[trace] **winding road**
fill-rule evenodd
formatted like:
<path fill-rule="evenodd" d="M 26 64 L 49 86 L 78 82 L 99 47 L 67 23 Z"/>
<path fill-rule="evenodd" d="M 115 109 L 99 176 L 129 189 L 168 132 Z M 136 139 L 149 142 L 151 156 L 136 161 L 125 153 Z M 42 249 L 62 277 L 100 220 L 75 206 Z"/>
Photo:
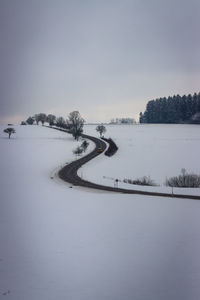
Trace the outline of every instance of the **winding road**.
<path fill-rule="evenodd" d="M 95 149 L 87 155 L 66 165 L 58 172 L 58 176 L 63 180 L 75 186 L 79 186 L 89 188 L 105 191 L 115 192 L 127 194 L 134 194 L 150 196 L 155 196 L 173 198 L 180 198 L 185 199 L 200 200 L 200 196 L 193 195 L 175 194 L 163 193 L 157 192 L 153 192 L 138 190 L 133 190 L 102 185 L 93 183 L 85 180 L 79 177 L 77 173 L 78 169 L 86 163 L 97 156 L 103 153 L 104 152 L 99 153 L 97 148 L 102 148 L 103 151 L 106 149 L 107 145 L 104 141 L 92 136 L 82 134 L 82 137 L 90 140 L 96 144 Z M 63 130 L 60 131 L 68 132 L 67 131 L 63 129 Z M 58 128 L 53 128 L 56 129 Z"/>
<path fill-rule="evenodd" d="M 81 136 L 84 138 L 88 139 L 95 143 L 95 149 L 87 155 L 77 160 L 76 160 L 65 166 L 60 170 L 58 174 L 61 179 L 74 185 L 88 187 L 94 187 L 93 184 L 80 178 L 77 174 L 78 169 L 83 165 L 89 161 L 102 153 L 103 152 L 99 153 L 97 148 L 101 148 L 104 152 L 107 146 L 105 142 L 97 138 L 90 136 L 82 134 Z"/>

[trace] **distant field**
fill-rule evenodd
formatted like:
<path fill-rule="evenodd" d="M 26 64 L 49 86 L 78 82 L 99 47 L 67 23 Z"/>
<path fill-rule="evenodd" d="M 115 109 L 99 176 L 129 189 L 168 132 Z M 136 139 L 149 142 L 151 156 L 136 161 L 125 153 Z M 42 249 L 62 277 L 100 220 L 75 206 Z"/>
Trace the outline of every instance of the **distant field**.
<path fill-rule="evenodd" d="M 166 177 L 174 176 L 179 174 L 183 167 L 189 172 L 200 174 L 200 162 L 199 158 L 200 148 L 200 126 L 196 125 L 151 125 L 110 125 L 106 126 L 107 130 L 105 137 L 112 137 L 120 149 L 116 153 L 112 158 L 105 157 L 92 161 L 83 168 L 82 172 L 87 179 L 103 183 L 107 185 L 113 185 L 112 181 L 103 177 L 103 176 L 122 179 L 127 178 L 133 179 L 145 176 L 149 176 L 158 184 L 162 186 L 165 181 Z M 89 134 L 99 136 L 95 130 L 96 126 L 89 125 L 85 127 L 85 131 Z M 200 194 L 200 188 L 195 191 L 190 189 L 190 192 Z M 124 187 L 131 188 L 129 184 Z"/>

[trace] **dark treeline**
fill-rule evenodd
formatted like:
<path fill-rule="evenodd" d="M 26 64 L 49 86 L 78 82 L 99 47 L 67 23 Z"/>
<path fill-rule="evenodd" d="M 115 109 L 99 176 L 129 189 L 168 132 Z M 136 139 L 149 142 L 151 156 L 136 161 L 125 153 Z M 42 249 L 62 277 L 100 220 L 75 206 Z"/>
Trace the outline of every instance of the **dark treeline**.
<path fill-rule="evenodd" d="M 103 137 L 102 139 L 108 143 L 109 145 L 108 149 L 105 151 L 105 155 L 111 157 L 109 156 L 113 156 L 116 152 L 118 149 L 118 148 L 114 141 L 110 138 L 108 139 Z"/>
<path fill-rule="evenodd" d="M 161 98 L 154 100 L 149 101 L 147 104 L 146 109 L 144 113 L 140 113 L 140 123 L 185 123 L 200 124 L 200 93 L 196 94 L 192 95 L 191 94 L 182 96 L 178 95 L 171 97 L 165 98 Z"/>

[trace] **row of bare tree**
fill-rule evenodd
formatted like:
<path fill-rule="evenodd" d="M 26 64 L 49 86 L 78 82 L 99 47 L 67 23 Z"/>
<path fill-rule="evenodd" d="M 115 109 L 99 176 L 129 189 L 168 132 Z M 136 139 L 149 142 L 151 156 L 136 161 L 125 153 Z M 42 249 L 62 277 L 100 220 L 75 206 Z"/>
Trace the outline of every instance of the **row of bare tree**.
<path fill-rule="evenodd" d="M 71 112 L 66 120 L 62 117 L 56 117 L 55 115 L 51 114 L 47 115 L 44 113 L 35 114 L 34 116 L 28 118 L 25 122 L 23 121 L 22 120 L 21 125 L 26 125 L 26 124 L 30 125 L 37 124 L 37 126 L 40 122 L 43 126 L 45 123 L 49 123 L 49 126 L 55 126 L 64 129 L 68 130 L 68 132 L 72 134 L 77 141 L 83 131 L 83 127 L 85 120 L 83 119 L 78 111 L 74 111 L 72 112 Z"/>
<path fill-rule="evenodd" d="M 30 116 L 26 121 L 22 121 L 20 125 L 26 125 L 26 124 L 30 125 L 37 124 L 37 126 L 40 122 L 43 126 L 45 123 L 49 123 L 49 126 L 54 126 L 68 130 L 74 136 L 77 141 L 83 131 L 83 127 L 85 120 L 83 119 L 78 111 L 74 111 L 72 112 L 71 112 L 66 120 L 61 116 L 59 117 L 54 116 L 56 115 L 51 114 L 47 115 L 44 113 L 35 114 L 34 116 Z M 101 124 L 96 127 L 97 132 L 99 132 L 101 138 L 106 131 L 105 125 Z"/>

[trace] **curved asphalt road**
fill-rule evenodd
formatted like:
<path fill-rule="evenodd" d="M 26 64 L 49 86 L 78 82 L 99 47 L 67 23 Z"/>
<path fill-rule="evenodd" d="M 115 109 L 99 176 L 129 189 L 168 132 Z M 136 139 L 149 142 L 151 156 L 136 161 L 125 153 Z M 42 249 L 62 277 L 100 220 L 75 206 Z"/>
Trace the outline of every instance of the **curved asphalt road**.
<path fill-rule="evenodd" d="M 102 148 L 103 152 L 105 150 L 107 145 L 106 144 L 105 142 L 97 138 L 90 136 L 82 134 L 82 137 L 90 140 L 95 143 L 96 146 L 94 150 L 87 155 L 77 160 L 76 160 L 62 168 L 59 172 L 58 174 L 60 178 L 67 182 L 72 183 L 70 184 L 81 186 L 90 187 L 92 187 L 88 185 L 93 185 L 92 183 L 85 181 L 78 176 L 77 173 L 78 169 L 83 165 L 92 159 L 102 153 L 98 153 L 98 148 Z"/>
<path fill-rule="evenodd" d="M 78 186 L 90 188 L 107 191 L 123 193 L 128 194 L 136 194 L 150 196 L 156 196 L 172 198 L 182 198 L 187 199 L 200 200 L 200 196 L 191 195 L 175 194 L 164 193 L 156 192 L 152 192 L 136 190 L 129 190 L 127 189 L 114 187 L 106 186 L 89 182 L 80 178 L 77 174 L 78 169 L 83 165 L 92 159 L 101 154 L 102 153 L 98 153 L 98 148 L 102 148 L 103 152 L 106 148 L 106 143 L 103 141 L 97 138 L 87 135 L 82 134 L 82 137 L 90 140 L 95 143 L 96 147 L 95 148 L 92 152 L 85 156 L 63 167 L 58 173 L 59 177 L 63 180 L 73 185 Z M 61 130 L 66 132 L 68 132 L 65 130 Z"/>

